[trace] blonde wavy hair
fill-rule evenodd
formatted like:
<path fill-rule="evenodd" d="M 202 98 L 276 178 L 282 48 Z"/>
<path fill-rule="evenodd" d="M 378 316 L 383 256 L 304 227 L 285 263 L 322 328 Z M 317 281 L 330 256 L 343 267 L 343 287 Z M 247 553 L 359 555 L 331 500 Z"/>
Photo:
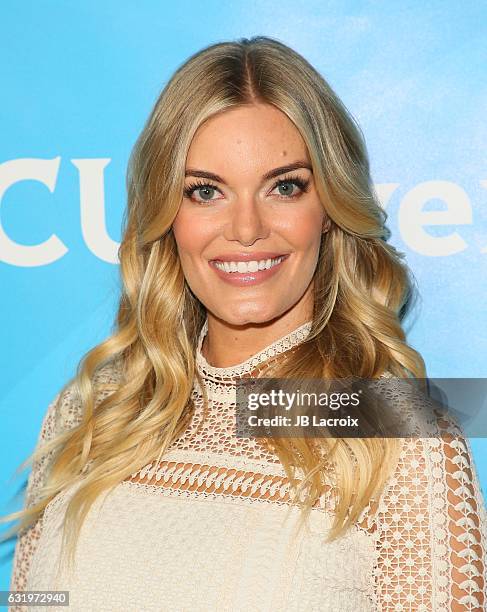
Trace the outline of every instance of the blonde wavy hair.
<path fill-rule="evenodd" d="M 387 242 L 386 213 L 379 204 L 370 176 L 368 157 L 362 131 L 323 77 L 299 54 L 276 39 L 262 36 L 211 45 L 190 57 L 174 74 L 162 91 L 132 151 L 127 170 L 128 203 L 123 222 L 123 235 L 119 251 L 122 290 L 114 333 L 83 356 L 73 380 L 82 406 L 81 422 L 37 450 L 25 463 L 53 451 L 53 463 L 37 503 L 2 520 L 21 519 L 14 532 L 36 522 L 52 498 L 75 482 L 80 484 L 67 506 L 62 543 L 72 564 L 80 527 L 95 499 L 165 452 L 185 428 L 193 409 L 190 396 L 196 375 L 195 348 L 207 312 L 186 284 L 171 227 L 181 202 L 187 153 L 194 134 L 206 119 L 242 104 L 265 103 L 276 106 L 296 125 L 308 148 L 317 192 L 331 222 L 330 230 L 324 234 L 314 278 L 314 311 L 310 335 L 287 358 L 275 361 L 269 368 L 274 377 L 341 378 L 351 376 L 375 378 L 387 371 L 398 377 L 425 377 L 425 364 L 418 352 L 408 346 L 401 322 L 412 304 L 414 282 L 401 254 Z M 362 510 L 380 493 L 398 456 L 399 444 L 395 439 L 290 438 L 273 440 L 274 450 L 286 471 L 298 504 L 298 492 L 307 491 L 301 507 L 306 515 L 324 490 L 324 466 L 332 462 L 336 473 L 336 510 L 329 538 L 334 539 L 359 520 Z M 121 379 L 101 402 L 95 401 L 103 383 L 96 383 L 96 375 L 103 366 L 116 361 L 121 366 Z"/>

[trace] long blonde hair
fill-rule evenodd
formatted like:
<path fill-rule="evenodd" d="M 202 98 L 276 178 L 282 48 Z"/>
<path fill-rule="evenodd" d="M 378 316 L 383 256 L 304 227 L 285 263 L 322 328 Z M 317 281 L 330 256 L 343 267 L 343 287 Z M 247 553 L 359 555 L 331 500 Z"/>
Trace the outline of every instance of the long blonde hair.
<path fill-rule="evenodd" d="M 397 377 L 425 377 L 423 358 L 407 344 L 401 324 L 413 297 L 413 280 L 400 252 L 387 243 L 386 214 L 380 206 L 371 181 L 367 152 L 360 128 L 322 76 L 303 57 L 276 39 L 261 36 L 212 45 L 195 54 L 179 67 L 161 93 L 132 151 L 127 172 L 128 205 L 123 223 L 123 235 L 119 251 L 122 291 L 114 334 L 88 352 L 79 363 L 74 381 L 82 408 L 81 422 L 40 449 L 38 453 L 54 452 L 54 460 L 38 503 L 6 518 L 22 518 L 15 530 L 28 526 L 41 516 L 48 503 L 69 485 L 80 483 L 66 511 L 63 541 L 72 562 L 80 527 L 94 501 L 102 492 L 111 489 L 156 457 L 160 458 L 183 429 L 192 410 L 190 397 L 195 375 L 195 347 L 206 313 L 185 282 L 171 227 L 181 202 L 187 153 L 195 132 L 206 119 L 242 104 L 267 103 L 279 108 L 297 126 L 308 148 L 316 187 L 332 226 L 323 236 L 314 282 L 314 313 L 310 335 L 291 356 L 270 368 L 275 377 L 343 378 L 351 375 L 373 379 L 388 371 Z M 398 455 L 397 439 L 309 439 L 273 439 L 275 450 L 297 492 L 296 470 L 302 470 L 307 488 L 303 511 L 307 513 L 323 491 L 324 456 L 334 464 L 337 475 L 337 506 L 330 538 L 335 538 L 358 520 L 362 510 L 381 490 Z M 105 365 L 117 362 L 122 376 L 100 403 L 95 400 L 103 384 L 95 384 L 96 375 Z"/>

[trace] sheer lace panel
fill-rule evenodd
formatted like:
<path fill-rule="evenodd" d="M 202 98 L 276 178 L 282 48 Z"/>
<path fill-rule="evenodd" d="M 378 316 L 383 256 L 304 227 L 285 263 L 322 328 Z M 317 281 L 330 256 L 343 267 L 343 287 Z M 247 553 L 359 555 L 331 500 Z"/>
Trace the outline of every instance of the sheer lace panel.
<path fill-rule="evenodd" d="M 484 610 L 486 602 L 486 584 L 487 516 L 469 445 L 453 424 L 449 424 L 441 438 L 405 439 L 399 463 L 379 501 L 377 513 L 368 519 L 368 528 L 375 538 L 377 550 L 376 585 L 381 610 L 449 611 Z"/>

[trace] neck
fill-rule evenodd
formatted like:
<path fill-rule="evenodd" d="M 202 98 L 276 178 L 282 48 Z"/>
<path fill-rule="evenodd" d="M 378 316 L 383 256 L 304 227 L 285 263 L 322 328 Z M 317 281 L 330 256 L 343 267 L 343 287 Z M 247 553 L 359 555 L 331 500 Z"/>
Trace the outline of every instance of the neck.
<path fill-rule="evenodd" d="M 242 363 L 274 342 L 293 331 L 305 323 L 312 320 L 312 313 L 303 312 L 300 317 L 295 314 L 287 313 L 270 321 L 263 323 L 248 323 L 244 325 L 232 325 L 208 313 L 208 331 L 201 348 L 202 355 L 211 366 L 225 368 Z"/>

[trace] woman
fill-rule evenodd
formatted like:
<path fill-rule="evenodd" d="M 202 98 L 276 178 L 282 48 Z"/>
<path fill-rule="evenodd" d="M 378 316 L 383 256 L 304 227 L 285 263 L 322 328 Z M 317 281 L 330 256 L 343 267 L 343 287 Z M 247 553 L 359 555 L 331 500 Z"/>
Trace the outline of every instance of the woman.
<path fill-rule="evenodd" d="M 374 194 L 364 142 L 357 126 L 323 78 L 296 52 L 268 37 L 212 45 L 193 56 L 175 72 L 156 104 L 130 158 L 128 181 L 128 210 L 119 254 L 123 286 L 115 334 L 85 355 L 76 377 L 51 402 L 44 419 L 15 555 L 11 590 L 69 590 L 71 610 L 480 610 L 485 604 L 486 515 L 468 442 L 448 420 L 438 436 L 417 439 L 237 438 L 234 433 L 236 380 L 243 377 L 371 378 L 425 376 L 424 361 L 407 343 L 400 324 L 411 302 L 412 281 L 400 254 L 386 242 L 385 215 Z"/>

